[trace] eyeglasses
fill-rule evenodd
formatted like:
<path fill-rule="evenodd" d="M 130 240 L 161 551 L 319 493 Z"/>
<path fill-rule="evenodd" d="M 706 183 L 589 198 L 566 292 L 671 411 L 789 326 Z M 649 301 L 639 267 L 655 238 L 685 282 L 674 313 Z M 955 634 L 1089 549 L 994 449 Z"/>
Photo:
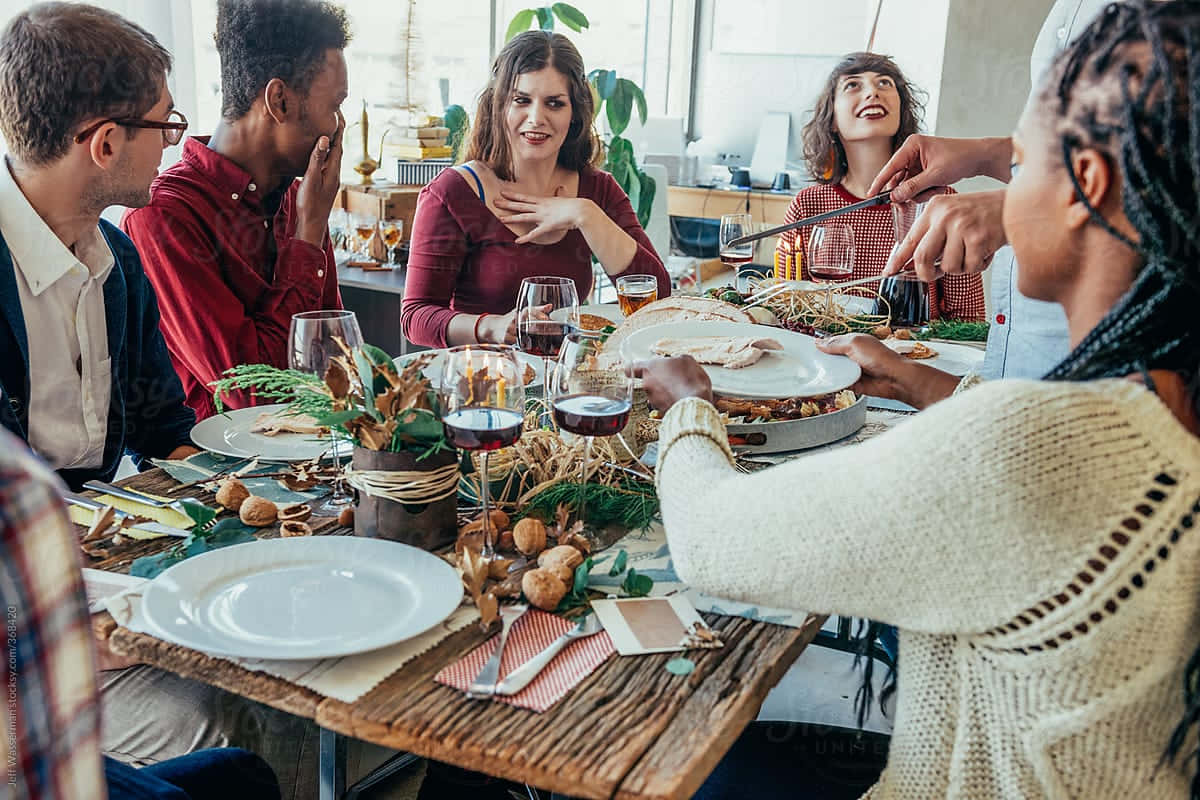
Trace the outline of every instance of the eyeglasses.
<path fill-rule="evenodd" d="M 164 139 L 168 145 L 176 145 L 181 141 L 188 126 L 188 122 L 185 116 L 178 110 L 173 110 L 168 113 L 167 121 L 158 121 L 134 118 L 114 119 L 103 119 L 90 126 L 75 136 L 74 140 L 76 144 L 82 144 L 105 124 L 114 123 L 123 127 L 161 130 Z"/>

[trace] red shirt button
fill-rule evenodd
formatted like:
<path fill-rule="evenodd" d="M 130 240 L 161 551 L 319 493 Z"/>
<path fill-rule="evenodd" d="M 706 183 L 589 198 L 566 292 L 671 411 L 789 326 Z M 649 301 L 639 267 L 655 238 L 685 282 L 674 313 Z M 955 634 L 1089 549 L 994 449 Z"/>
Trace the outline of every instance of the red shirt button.
<path fill-rule="evenodd" d="M 1000 325 L 1005 324 L 1006 319 L 1004 314 L 997 314 L 995 318 L 996 323 Z"/>

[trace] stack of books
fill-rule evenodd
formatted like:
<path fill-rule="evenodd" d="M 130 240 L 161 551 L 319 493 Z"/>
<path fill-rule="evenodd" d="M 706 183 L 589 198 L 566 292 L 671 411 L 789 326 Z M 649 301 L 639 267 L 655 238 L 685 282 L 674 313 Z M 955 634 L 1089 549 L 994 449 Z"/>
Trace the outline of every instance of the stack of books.
<path fill-rule="evenodd" d="M 450 132 L 440 118 L 428 118 L 423 125 L 393 130 L 386 138 L 384 146 L 384 157 L 413 161 L 451 157 L 453 149 L 446 144 Z"/>

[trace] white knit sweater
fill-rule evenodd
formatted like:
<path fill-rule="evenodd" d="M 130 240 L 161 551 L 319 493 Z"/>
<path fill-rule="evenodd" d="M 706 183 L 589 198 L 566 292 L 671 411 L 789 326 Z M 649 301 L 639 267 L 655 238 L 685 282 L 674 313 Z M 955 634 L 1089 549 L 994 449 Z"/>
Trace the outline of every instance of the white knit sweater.
<path fill-rule="evenodd" d="M 749 476 L 732 469 L 721 422 L 712 406 L 696 398 L 680 402 L 667 413 L 660 431 L 659 491 L 672 557 L 681 579 L 707 593 L 766 605 L 872 618 L 900 628 L 899 690 L 889 764 L 868 798 L 1187 798 L 1188 777 L 1183 766 L 1156 767 L 1173 727 L 1183 714 L 1183 669 L 1200 640 L 1200 501 L 1200 441 L 1186 431 L 1152 393 L 1129 381 L 1105 380 L 1086 384 L 999 380 L 953 397 L 868 443 L 796 460 Z"/>

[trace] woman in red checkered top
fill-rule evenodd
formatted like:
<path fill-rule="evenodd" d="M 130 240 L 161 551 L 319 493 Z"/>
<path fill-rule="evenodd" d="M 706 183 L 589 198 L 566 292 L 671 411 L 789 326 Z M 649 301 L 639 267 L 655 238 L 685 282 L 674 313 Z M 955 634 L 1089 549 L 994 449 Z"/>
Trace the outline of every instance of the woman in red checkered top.
<path fill-rule="evenodd" d="M 849 54 L 832 72 L 819 98 L 810 121 L 803 130 L 805 158 L 817 184 L 801 189 L 793 200 L 786 217 L 787 222 L 830 211 L 865 198 L 873 179 L 904 140 L 920 129 L 923 105 L 893 60 L 885 56 L 862 52 Z M 854 238 L 854 280 L 881 274 L 896 239 L 890 204 L 848 212 L 835 221 L 852 227 Z M 984 291 L 980 274 L 947 276 L 929 284 L 930 313 L 933 317 L 973 320 L 985 319 Z M 780 236 L 776 249 L 780 276 L 812 280 L 804 257 L 813 227 L 807 226 Z M 870 290 L 878 289 L 878 283 L 867 285 Z M 795 264 L 800 261 L 798 276 Z"/>

